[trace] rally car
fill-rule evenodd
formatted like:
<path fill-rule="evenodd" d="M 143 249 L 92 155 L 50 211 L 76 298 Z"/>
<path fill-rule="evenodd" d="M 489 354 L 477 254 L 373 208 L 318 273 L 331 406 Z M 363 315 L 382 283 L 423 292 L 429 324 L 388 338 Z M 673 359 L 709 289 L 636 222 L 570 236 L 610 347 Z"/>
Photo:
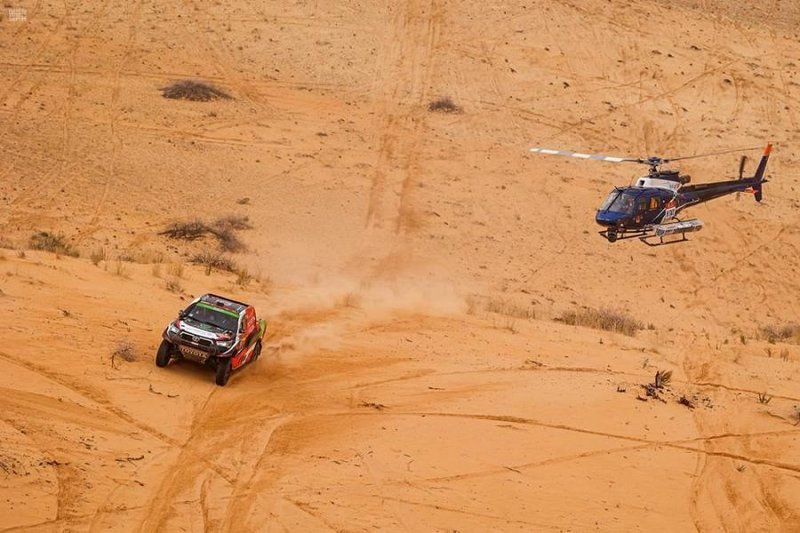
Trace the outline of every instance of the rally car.
<path fill-rule="evenodd" d="M 162 335 L 163 339 L 158 349 L 155 362 L 158 367 L 166 367 L 172 359 L 185 359 L 215 368 L 217 385 L 224 386 L 228 381 L 232 371 L 258 359 L 262 348 L 262 341 L 266 328 L 266 321 L 257 319 L 254 306 L 213 294 L 206 294 L 191 302 L 166 328 Z"/>

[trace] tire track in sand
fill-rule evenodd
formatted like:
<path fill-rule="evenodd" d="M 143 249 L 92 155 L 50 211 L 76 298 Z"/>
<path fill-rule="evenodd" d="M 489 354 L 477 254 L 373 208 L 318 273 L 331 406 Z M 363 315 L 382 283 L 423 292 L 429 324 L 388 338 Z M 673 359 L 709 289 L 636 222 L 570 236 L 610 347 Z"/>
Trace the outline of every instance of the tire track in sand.
<path fill-rule="evenodd" d="M 420 138 L 426 110 L 423 106 L 432 74 L 432 67 L 441 32 L 443 10 L 436 0 L 410 0 L 398 6 L 390 22 L 386 48 L 378 61 L 377 114 L 380 118 L 378 126 L 378 151 L 376 169 L 372 180 L 366 222 L 366 227 L 398 234 L 409 228 L 412 215 L 409 199 L 411 189 L 420 171 L 419 162 Z"/>

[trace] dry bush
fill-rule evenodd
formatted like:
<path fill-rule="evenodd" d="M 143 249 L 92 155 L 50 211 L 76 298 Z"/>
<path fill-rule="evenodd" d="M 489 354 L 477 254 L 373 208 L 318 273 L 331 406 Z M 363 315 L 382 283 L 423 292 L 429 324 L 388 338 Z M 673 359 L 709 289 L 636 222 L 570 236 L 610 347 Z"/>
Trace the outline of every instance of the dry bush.
<path fill-rule="evenodd" d="M 516 324 L 516 320 L 512 317 L 506 317 L 502 326 L 502 328 L 514 334 L 518 333 L 519 329 L 518 331 Z"/>
<path fill-rule="evenodd" d="M 757 397 L 760 404 L 769 404 L 772 398 L 772 396 L 770 396 L 765 392 L 761 393 L 759 393 Z"/>
<path fill-rule="evenodd" d="M 232 99 L 228 93 L 212 84 L 206 82 L 195 80 L 180 80 L 160 89 L 163 97 L 171 99 L 180 99 L 194 101 L 208 101 L 220 99 Z"/>
<path fill-rule="evenodd" d="M 238 271 L 238 267 L 232 259 L 219 253 L 206 251 L 195 255 L 191 260 L 191 262 L 205 267 L 206 274 L 209 275 L 214 270 L 229 272 L 234 272 Z"/>
<path fill-rule="evenodd" d="M 116 368 L 116 359 L 118 358 L 128 362 L 133 362 L 138 360 L 138 355 L 135 347 L 132 342 L 126 339 L 118 340 L 117 346 L 111 355 L 111 363 L 112 367 Z"/>
<path fill-rule="evenodd" d="M 771 344 L 778 342 L 791 342 L 800 343 L 800 324 L 792 323 L 794 324 L 776 325 L 775 324 L 763 326 L 759 329 L 759 337 Z"/>
<path fill-rule="evenodd" d="M 597 329 L 621 333 L 632 337 L 636 332 L 644 327 L 641 322 L 621 312 L 605 309 L 594 309 L 588 308 L 583 310 L 565 312 L 557 319 L 569 325 L 582 326 Z"/>
<path fill-rule="evenodd" d="M 668 386 L 671 381 L 672 371 L 668 370 L 666 371 L 658 370 L 655 375 L 653 384 L 655 387 L 660 389 Z"/>
<path fill-rule="evenodd" d="M 213 226 L 217 228 L 239 230 L 252 229 L 252 225 L 249 221 L 249 217 L 242 215 L 236 215 L 232 214 L 221 217 L 214 222 Z"/>
<path fill-rule="evenodd" d="M 114 274 L 119 277 L 124 278 L 128 278 L 129 274 L 128 269 L 122 259 L 118 258 L 114 264 Z"/>
<path fill-rule="evenodd" d="M 179 294 L 183 292 L 183 288 L 180 283 L 180 281 L 176 278 L 165 281 L 165 287 L 168 291 Z"/>
<path fill-rule="evenodd" d="M 106 261 L 107 257 L 106 251 L 104 247 L 100 247 L 93 250 L 90 254 L 90 259 L 92 263 L 96 266 L 102 261 Z"/>
<path fill-rule="evenodd" d="M 245 269 L 239 269 L 236 273 L 237 276 L 236 283 L 240 288 L 246 288 L 250 283 L 253 279 L 253 276 Z"/>
<path fill-rule="evenodd" d="M 239 230 L 252 229 L 248 217 L 239 215 L 228 215 L 218 219 L 211 224 L 207 224 L 199 220 L 174 223 L 160 233 L 170 238 L 188 241 L 194 241 L 209 235 L 214 236 L 223 250 L 230 252 L 240 252 L 246 249 L 245 245 L 240 241 L 235 232 Z"/>
<path fill-rule="evenodd" d="M 184 274 L 184 267 L 183 263 L 171 263 L 168 268 L 168 273 L 176 278 L 183 278 Z"/>
<path fill-rule="evenodd" d="M 428 106 L 428 110 L 432 112 L 453 113 L 459 113 L 463 111 L 461 107 L 454 103 L 452 99 L 448 96 L 444 96 L 430 102 Z"/>
<path fill-rule="evenodd" d="M 349 291 L 343 295 L 340 301 L 340 305 L 349 308 L 359 308 L 361 305 L 361 297 L 357 292 Z"/>
<path fill-rule="evenodd" d="M 210 228 L 205 224 L 198 220 L 194 220 L 186 222 L 177 222 L 172 224 L 165 230 L 159 233 L 170 238 L 189 241 L 193 241 L 203 237 L 209 232 Z"/>
<path fill-rule="evenodd" d="M 520 303 L 508 298 L 487 297 L 473 294 L 466 298 L 467 309 L 466 312 L 470 315 L 476 315 L 480 312 L 498 314 L 507 317 L 519 319 L 532 320 L 536 318 L 536 312 L 532 303 Z"/>
<path fill-rule="evenodd" d="M 226 228 L 214 228 L 212 232 L 217 239 L 220 246 L 224 251 L 231 252 L 239 252 L 244 251 L 246 247 L 238 238 L 233 229 L 225 227 Z"/>
<path fill-rule="evenodd" d="M 63 255 L 74 257 L 79 257 L 79 252 L 67 242 L 66 238 L 62 233 L 56 234 L 45 232 L 37 232 L 32 235 L 30 239 L 30 247 L 35 250 L 41 250 Z"/>
<path fill-rule="evenodd" d="M 504 316 L 522 319 L 535 319 L 536 317 L 535 310 L 532 305 L 519 304 L 510 300 L 495 298 L 491 298 L 486 302 L 485 309 L 488 312 L 499 314 Z"/>

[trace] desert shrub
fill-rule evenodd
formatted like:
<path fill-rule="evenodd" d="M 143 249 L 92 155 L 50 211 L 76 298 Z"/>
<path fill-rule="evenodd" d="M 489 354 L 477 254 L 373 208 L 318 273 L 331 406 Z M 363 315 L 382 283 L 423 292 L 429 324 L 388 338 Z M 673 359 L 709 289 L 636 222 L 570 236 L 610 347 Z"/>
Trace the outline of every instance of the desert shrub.
<path fill-rule="evenodd" d="M 666 386 L 668 386 L 671 381 L 672 375 L 672 370 L 661 371 L 663 370 L 658 370 L 655 375 L 653 384 L 655 387 L 660 389 Z"/>
<path fill-rule="evenodd" d="M 253 228 L 247 217 L 238 215 L 228 215 L 218 219 L 210 224 L 197 220 L 174 223 L 159 234 L 175 239 L 193 241 L 208 235 L 213 235 L 222 249 L 229 252 L 238 252 L 243 251 L 247 248 L 238 238 L 235 231 Z"/>
<path fill-rule="evenodd" d="M 184 275 L 184 267 L 183 263 L 177 262 L 179 263 L 171 263 L 168 268 L 168 273 L 176 278 L 182 278 Z"/>
<path fill-rule="evenodd" d="M 772 324 L 770 325 L 762 326 L 759 330 L 759 337 L 771 344 L 778 342 L 793 342 L 800 343 L 800 324 L 796 324 L 778 325 Z"/>
<path fill-rule="evenodd" d="M 641 322 L 621 312 L 607 309 L 594 309 L 588 308 L 575 311 L 566 311 L 557 319 L 569 325 L 582 326 L 597 329 L 621 333 L 632 337 L 636 332 L 644 327 Z"/>
<path fill-rule="evenodd" d="M 243 251 L 247 248 L 239 239 L 233 229 L 226 227 L 214 227 L 211 232 L 216 238 L 220 247 L 225 251 L 230 252 L 238 252 Z"/>
<path fill-rule="evenodd" d="M 122 259 L 118 258 L 114 263 L 114 270 L 113 272 L 116 276 L 124 278 L 128 278 L 129 274 L 128 269 L 125 263 Z"/>
<path fill-rule="evenodd" d="M 90 254 L 90 259 L 92 263 L 96 266 L 102 261 L 106 260 L 107 256 L 106 251 L 104 247 L 100 247 L 93 250 Z"/>
<path fill-rule="evenodd" d="M 179 294 L 183 292 L 183 289 L 180 282 L 176 277 L 165 282 L 165 287 L 168 291 L 173 292 Z"/>
<path fill-rule="evenodd" d="M 206 267 L 206 274 L 210 274 L 212 270 L 231 272 L 236 272 L 238 268 L 235 262 L 230 258 L 219 253 L 205 251 L 192 257 L 191 262 Z"/>
<path fill-rule="evenodd" d="M 237 278 L 235 283 L 241 288 L 246 288 L 250 283 L 253 279 L 253 276 L 245 269 L 240 269 L 236 271 Z"/>
<path fill-rule="evenodd" d="M 521 304 L 507 299 L 491 298 L 486 302 L 485 309 L 488 312 L 494 313 L 513 318 L 528 319 L 535 319 L 536 317 L 535 310 L 532 305 Z"/>
<path fill-rule="evenodd" d="M 192 241 L 201 238 L 210 232 L 210 228 L 205 224 L 198 220 L 194 220 L 186 222 L 177 222 L 172 224 L 165 230 L 159 233 L 173 239 Z"/>
<path fill-rule="evenodd" d="M 252 226 L 249 221 L 249 217 L 242 215 L 234 215 L 232 214 L 221 217 L 214 222 L 213 226 L 217 228 L 226 229 L 239 230 L 252 229 Z"/>
<path fill-rule="evenodd" d="M 220 99 L 230 99 L 231 97 L 228 93 L 212 84 L 206 82 L 195 80 L 182 80 L 173 83 L 165 87 L 161 88 L 162 96 L 171 99 L 180 99 L 194 101 L 208 101 Z"/>
<path fill-rule="evenodd" d="M 454 103 L 452 99 L 448 96 L 444 96 L 430 102 L 428 106 L 428 110 L 432 112 L 453 113 L 459 113 L 463 111 L 461 107 Z"/>
<path fill-rule="evenodd" d="M 63 255 L 74 257 L 78 257 L 80 252 L 68 243 L 65 236 L 61 233 L 55 234 L 47 232 L 37 232 L 32 235 L 30 239 L 30 247 L 35 250 L 41 250 Z"/>
<path fill-rule="evenodd" d="M 361 304 L 361 296 L 355 292 L 351 291 L 346 293 L 341 297 L 340 304 L 345 307 L 352 308 L 359 308 Z"/>

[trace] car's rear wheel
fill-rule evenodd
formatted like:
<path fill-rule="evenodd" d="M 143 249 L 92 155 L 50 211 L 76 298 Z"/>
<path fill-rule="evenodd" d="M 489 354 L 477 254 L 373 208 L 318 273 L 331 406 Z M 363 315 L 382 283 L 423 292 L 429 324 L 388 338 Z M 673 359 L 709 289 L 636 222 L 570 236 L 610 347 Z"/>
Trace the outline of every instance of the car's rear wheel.
<path fill-rule="evenodd" d="M 228 358 L 217 360 L 216 375 L 216 379 L 215 381 L 218 386 L 225 386 L 229 379 L 231 372 L 231 360 L 232 359 Z"/>
<path fill-rule="evenodd" d="M 156 355 L 155 362 L 157 366 L 162 368 L 167 366 L 171 358 L 172 344 L 165 340 L 162 340 Z"/>

